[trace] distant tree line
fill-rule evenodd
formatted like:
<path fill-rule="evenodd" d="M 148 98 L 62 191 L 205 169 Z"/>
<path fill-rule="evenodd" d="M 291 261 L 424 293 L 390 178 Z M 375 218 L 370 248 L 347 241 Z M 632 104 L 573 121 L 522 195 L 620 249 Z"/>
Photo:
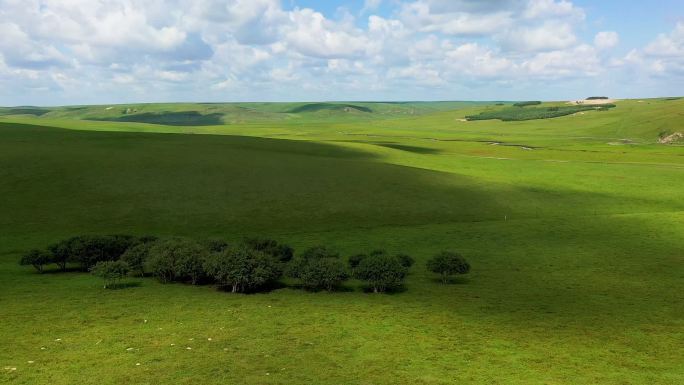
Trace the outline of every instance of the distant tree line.
<path fill-rule="evenodd" d="M 524 107 L 528 106 L 539 105 L 543 103 L 540 101 L 524 101 L 522 102 L 518 102 L 513 104 L 514 107 Z"/>
<path fill-rule="evenodd" d="M 470 115 L 465 117 L 468 121 L 481 120 L 491 120 L 496 119 L 504 121 L 519 121 L 541 119 L 546 119 L 569 115 L 585 111 L 606 111 L 617 106 L 614 104 L 604 103 L 606 104 L 588 105 L 547 106 L 520 108 L 514 107 L 510 107 L 499 109 L 495 109 L 484 111 L 476 115 Z"/>
<path fill-rule="evenodd" d="M 295 279 L 304 289 L 334 291 L 346 281 L 353 278 L 363 282 L 368 291 L 375 293 L 392 291 L 401 287 L 409 270 L 414 264 L 414 259 L 406 254 L 395 254 L 379 249 L 366 254 L 355 254 L 345 259 L 340 253 L 325 246 L 314 246 L 298 254 L 289 246 L 267 238 L 248 238 L 233 245 L 218 239 L 199 240 L 184 238 L 172 238 L 162 239 L 152 236 L 137 237 L 128 235 L 85 235 L 68 238 L 52 244 L 46 248 L 29 250 L 20 260 L 20 264 L 33 266 L 41 274 L 48 265 L 55 264 L 60 271 L 74 270 L 87 271 L 103 279 L 105 288 L 115 287 L 127 276 L 152 276 L 162 283 L 181 282 L 195 285 L 212 284 L 234 293 L 256 292 L 266 290 L 284 277 Z M 469 273 L 470 265 L 457 253 L 445 251 L 427 261 L 427 268 L 440 276 L 442 282 L 447 283 L 452 276 Z"/>

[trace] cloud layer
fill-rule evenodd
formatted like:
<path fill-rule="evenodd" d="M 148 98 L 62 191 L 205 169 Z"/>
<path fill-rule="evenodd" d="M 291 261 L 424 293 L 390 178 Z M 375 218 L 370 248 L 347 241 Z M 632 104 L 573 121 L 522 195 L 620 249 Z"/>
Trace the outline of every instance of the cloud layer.
<path fill-rule="evenodd" d="M 621 39 L 616 31 L 595 31 L 587 38 L 586 11 L 567 0 L 417 0 L 391 4 L 391 11 L 380 14 L 376 10 L 388 5 L 379 0 L 367 1 L 361 10 L 340 8 L 333 19 L 312 8 L 287 8 L 278 0 L 0 0 L 0 103 L 5 104 L 59 104 L 132 101 L 375 99 L 482 99 L 575 97 L 589 85 L 605 87 L 611 92 L 628 93 L 620 76 L 627 78 L 638 72 L 638 80 L 654 93 L 661 84 L 679 84 L 684 76 L 684 23 L 678 23 L 672 32 L 655 36 L 650 44 L 619 53 Z"/>

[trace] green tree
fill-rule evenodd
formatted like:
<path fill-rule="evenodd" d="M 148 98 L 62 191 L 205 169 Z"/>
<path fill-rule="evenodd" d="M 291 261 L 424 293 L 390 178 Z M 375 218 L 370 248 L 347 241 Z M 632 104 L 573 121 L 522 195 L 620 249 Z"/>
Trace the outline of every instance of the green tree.
<path fill-rule="evenodd" d="M 28 266 L 29 265 L 33 266 L 39 273 L 42 273 L 44 269 L 44 266 L 52 262 L 52 254 L 44 250 L 33 249 L 23 255 L 20 261 L 20 265 Z"/>
<path fill-rule="evenodd" d="M 394 254 L 397 259 L 398 258 L 402 265 L 408 269 L 415 263 L 414 259 L 410 256 L 403 253 Z M 382 249 L 376 249 L 371 251 L 369 255 L 372 256 L 386 255 L 390 254 L 386 250 Z M 364 253 L 357 256 L 354 256 L 355 260 L 353 261 L 357 266 L 361 259 L 365 257 Z M 350 258 L 350 264 L 353 262 Z"/>
<path fill-rule="evenodd" d="M 441 275 L 441 279 L 444 284 L 448 283 L 450 277 L 457 274 L 467 274 L 470 270 L 470 265 L 459 253 L 451 251 L 443 251 L 427 261 L 427 266 L 428 270 Z"/>
<path fill-rule="evenodd" d="M 289 246 L 267 238 L 260 238 L 256 237 L 254 238 L 248 238 L 244 240 L 244 245 L 255 250 L 260 251 L 268 255 L 270 255 L 276 258 L 281 262 L 286 263 L 292 259 L 295 251 Z"/>
<path fill-rule="evenodd" d="M 109 288 L 115 285 L 129 273 L 129 267 L 124 261 L 99 261 L 90 270 L 92 274 L 103 279 L 104 281 L 104 288 Z"/>
<path fill-rule="evenodd" d="M 120 260 L 126 262 L 134 274 L 140 276 L 145 276 L 146 271 L 145 266 L 147 262 L 152 244 L 153 243 L 148 242 L 144 243 L 140 243 L 126 250 L 122 256 L 121 254 Z"/>
<path fill-rule="evenodd" d="M 403 266 L 401 260 L 395 256 L 384 253 L 374 253 L 362 259 L 354 270 L 354 276 L 358 279 L 365 281 L 374 293 L 383 292 L 400 286 L 407 273 L 407 268 Z"/>
<path fill-rule="evenodd" d="M 51 244 L 47 247 L 48 251 L 51 255 L 51 261 L 57 265 L 61 271 L 66 271 L 67 265 L 69 259 L 71 239 L 67 239 Z"/>
<path fill-rule="evenodd" d="M 197 242 L 189 242 L 185 247 L 183 252 L 178 260 L 176 275 L 179 277 L 186 279 L 190 279 L 192 285 L 198 285 L 206 276 L 203 264 L 209 253 L 207 249 Z"/>
<path fill-rule="evenodd" d="M 50 246 L 49 249 L 53 254 L 53 259 L 62 269 L 66 269 L 66 263 L 71 262 L 79 264 L 82 270 L 86 271 L 95 264 L 100 261 L 106 261 L 117 260 L 130 247 L 138 242 L 137 238 L 127 235 L 82 235 L 66 239 Z"/>
<path fill-rule="evenodd" d="M 202 245 L 210 252 L 219 252 L 223 251 L 228 248 L 229 244 L 225 241 L 221 239 L 211 238 L 212 239 L 207 239 L 203 241 L 202 240 Z"/>
<path fill-rule="evenodd" d="M 155 242 L 150 248 L 147 259 L 148 259 L 147 267 L 154 276 L 161 282 L 166 283 L 179 280 L 190 279 L 193 284 L 198 284 L 204 273 L 203 267 L 204 259 L 208 256 L 208 251 L 199 243 L 192 240 L 180 238 L 172 238 L 166 240 Z"/>
<path fill-rule="evenodd" d="M 222 252 L 209 255 L 204 262 L 204 269 L 209 276 L 213 278 L 221 285 L 226 286 L 230 286 L 233 293 L 240 292 L 252 291 L 261 287 L 280 278 L 282 274 L 282 265 L 276 258 L 261 251 L 248 247 L 243 246 L 236 248 L 231 248 L 227 249 Z"/>
<path fill-rule="evenodd" d="M 342 282 L 347 279 L 349 275 L 345 265 L 338 253 L 323 246 L 317 246 L 307 250 L 300 255 L 295 257 L 290 263 L 288 270 L 288 275 L 294 278 L 299 278 L 305 287 L 311 289 L 323 289 L 331 291 Z"/>
<path fill-rule="evenodd" d="M 350 276 L 343 261 L 338 258 L 323 258 L 308 261 L 302 270 L 299 275 L 304 286 L 310 289 L 324 289 L 328 291 L 333 290 Z"/>

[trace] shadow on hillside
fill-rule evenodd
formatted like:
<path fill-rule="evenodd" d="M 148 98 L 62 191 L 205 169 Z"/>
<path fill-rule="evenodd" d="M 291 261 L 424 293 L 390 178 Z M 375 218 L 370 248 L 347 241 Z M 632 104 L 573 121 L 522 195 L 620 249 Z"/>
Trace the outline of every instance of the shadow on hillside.
<path fill-rule="evenodd" d="M 308 113 L 322 111 L 357 112 L 370 113 L 374 112 L 370 108 L 363 106 L 350 104 L 336 103 L 308 103 L 291 109 L 285 112 L 290 113 Z"/>
<path fill-rule="evenodd" d="M 373 142 L 367 142 L 379 146 L 409 152 L 420 154 L 436 154 L 440 153 L 440 150 L 433 148 L 416 146 L 399 144 L 399 143 L 374 142 Z"/>
<path fill-rule="evenodd" d="M 668 227 L 640 216 L 607 216 L 612 213 L 684 210 L 681 203 L 661 202 L 654 198 L 630 198 L 620 194 L 617 183 L 614 195 L 575 190 L 538 189 L 490 180 L 484 181 L 462 175 L 382 163 L 371 153 L 313 142 L 225 136 L 72 131 L 25 125 L 0 123 L 0 167 L 3 179 L 0 192 L 5 204 L 0 222 L 0 234 L 24 240 L 27 233 L 58 238 L 86 232 L 115 233 L 137 232 L 164 235 L 227 234 L 233 236 L 275 234 L 313 243 L 327 236 L 334 242 L 343 243 L 345 234 L 354 233 L 359 239 L 345 240 L 368 245 L 394 241 L 410 254 L 423 255 L 446 247 L 472 251 L 466 255 L 474 268 L 467 284 L 449 287 L 442 301 L 445 311 L 458 311 L 462 301 L 474 298 L 477 312 L 521 321 L 556 317 L 560 320 L 601 318 L 606 323 L 625 317 L 643 319 L 669 311 L 681 290 L 681 251 L 684 245 L 676 225 Z M 443 223 L 442 233 L 422 232 L 419 227 Z M 10 247 L 36 247 L 16 242 Z M 424 268 L 418 260 L 414 271 Z M 418 273 L 411 280 L 424 279 Z M 420 295 L 438 295 L 431 291 Z"/>
<path fill-rule="evenodd" d="M 132 122 L 153 124 L 175 126 L 202 126 L 219 125 L 224 124 L 223 119 L 224 114 L 219 113 L 203 114 L 197 111 L 183 111 L 181 112 L 152 112 L 132 114 L 128 114 L 117 117 L 108 118 L 87 118 L 87 120 L 100 121 L 127 122 Z"/>
<path fill-rule="evenodd" d="M 0 116 L 9 115 L 28 115 L 41 116 L 46 114 L 50 112 L 49 109 L 34 107 L 18 107 L 14 108 L 0 108 Z"/>
<path fill-rule="evenodd" d="M 535 322 L 577 322 L 588 327 L 587 322 L 600 322 L 602 327 L 612 324 L 660 322 L 670 316 L 681 303 L 681 293 L 684 289 L 683 272 L 681 258 L 684 242 L 678 234 L 676 218 L 669 218 L 670 223 L 657 219 L 644 214 L 630 215 L 598 215 L 584 214 L 483 224 L 471 230 L 459 225 L 459 235 L 451 241 L 465 252 L 473 267 L 472 273 L 453 282 L 460 287 L 447 290 L 459 296 L 459 300 L 450 300 L 444 310 L 459 311 L 465 303 L 476 304 L 477 312 L 531 325 Z M 439 278 L 430 277 L 430 284 L 440 285 Z"/>

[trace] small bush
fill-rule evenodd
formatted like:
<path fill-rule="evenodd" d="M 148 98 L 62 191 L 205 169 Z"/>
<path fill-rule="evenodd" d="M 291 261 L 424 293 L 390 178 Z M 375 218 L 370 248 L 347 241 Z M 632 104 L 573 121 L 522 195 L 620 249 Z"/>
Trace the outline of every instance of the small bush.
<path fill-rule="evenodd" d="M 272 256 L 276 258 L 281 262 L 286 263 L 293 259 L 294 251 L 289 245 L 281 244 L 274 240 L 265 238 L 247 238 L 244 242 L 245 246 Z"/>
<path fill-rule="evenodd" d="M 349 275 L 344 264 L 338 253 L 323 246 L 317 246 L 307 250 L 301 255 L 294 258 L 290 263 L 288 271 L 288 275 L 294 278 L 299 278 L 302 282 L 303 286 L 310 289 L 323 289 L 330 291 L 347 279 Z"/>
<path fill-rule="evenodd" d="M 39 273 L 42 273 L 46 264 L 52 263 L 52 257 L 51 253 L 43 250 L 33 249 L 28 252 L 22 257 L 20 261 L 20 265 L 26 266 L 30 265 L 34 267 Z"/>
<path fill-rule="evenodd" d="M 354 270 L 354 275 L 356 278 L 367 282 L 367 283 L 374 293 L 383 292 L 400 286 L 407 273 L 407 269 L 396 256 L 381 253 L 381 254 L 370 255 L 362 259 Z"/>
<path fill-rule="evenodd" d="M 445 251 L 434 256 L 434 257 L 427 261 L 427 267 L 429 271 L 440 274 L 443 283 L 448 283 L 449 277 L 458 274 L 467 274 L 470 270 L 470 266 L 466 260 L 459 254 L 455 252 Z"/>
<path fill-rule="evenodd" d="M 221 285 L 226 286 L 230 286 L 233 293 L 253 291 L 262 287 L 269 283 L 274 281 L 281 277 L 282 273 L 282 265 L 276 258 L 261 251 L 248 247 L 231 248 L 227 249 L 222 252 L 209 255 L 204 262 L 203 267 L 207 274 L 214 279 Z"/>
<path fill-rule="evenodd" d="M 608 99 L 608 97 L 604 96 L 592 96 L 585 99 L 588 100 L 599 100 Z"/>
<path fill-rule="evenodd" d="M 104 281 L 104 288 L 108 288 L 117 285 L 119 281 L 125 277 L 129 271 L 129 267 L 124 261 L 99 261 L 90 270 L 92 274 L 103 279 Z"/>

